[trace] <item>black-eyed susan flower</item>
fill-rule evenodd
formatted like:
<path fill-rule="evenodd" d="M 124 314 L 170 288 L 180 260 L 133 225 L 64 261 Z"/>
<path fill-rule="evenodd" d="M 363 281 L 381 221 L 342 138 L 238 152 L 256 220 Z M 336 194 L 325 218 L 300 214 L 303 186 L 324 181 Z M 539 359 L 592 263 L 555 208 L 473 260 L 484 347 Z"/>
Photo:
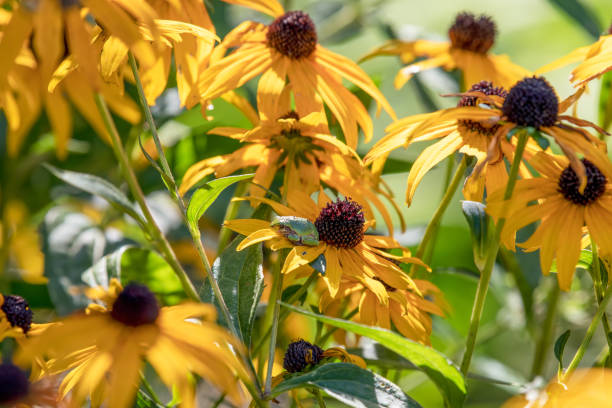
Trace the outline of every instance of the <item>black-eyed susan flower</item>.
<path fill-rule="evenodd" d="M 309 264 L 321 256 L 326 266 L 323 278 L 332 299 L 339 295 L 341 279 L 352 279 L 361 283 L 375 294 L 383 304 L 388 304 L 389 296 L 382 281 L 400 290 L 411 289 L 418 293 L 418 289 L 412 279 L 397 266 L 396 261 L 414 263 L 425 266 L 419 259 L 410 257 L 409 251 L 405 250 L 391 237 L 370 235 L 365 233 L 371 223 L 366 221 L 360 204 L 348 198 L 332 201 L 323 191 L 319 192 L 317 204 L 305 192 L 293 191 L 287 196 L 288 206 L 283 205 L 269 199 L 248 197 L 248 199 L 269 204 L 279 217 L 297 217 L 311 223 L 316 231 L 316 240 L 303 241 L 294 239 L 275 221 L 271 222 L 253 219 L 239 219 L 226 221 L 226 227 L 246 236 L 238 247 L 238 251 L 256 243 L 267 241 L 273 250 L 284 248 L 291 249 L 282 268 L 282 273 L 287 274 L 302 272 L 304 268 L 312 270 Z M 393 255 L 385 251 L 397 248 L 403 255 Z"/>
<path fill-rule="evenodd" d="M 350 319 L 363 324 L 391 329 L 391 322 L 400 334 L 408 338 L 423 344 L 430 344 L 430 337 L 432 329 L 432 314 L 442 316 L 446 307 L 439 290 L 435 285 L 428 281 L 417 279 L 413 280 L 419 292 L 412 289 L 397 289 L 381 279 L 377 278 L 383 285 L 388 295 L 388 303 L 381 302 L 379 297 L 362 284 L 350 279 L 345 279 L 340 283 L 339 295 L 334 299 L 325 292 L 321 295 L 319 303 L 319 310 L 327 315 L 338 316 L 343 313 L 341 309 L 355 310 L 358 312 Z"/>
<path fill-rule="evenodd" d="M 250 189 L 251 196 L 261 197 L 270 186 L 276 174 L 282 169 L 287 173 L 287 188 L 300 190 L 310 194 L 319 190 L 323 183 L 345 196 L 351 196 L 363 204 L 364 210 L 369 217 L 373 216 L 369 202 L 376 206 L 391 231 L 393 227 L 391 218 L 387 209 L 376 193 L 382 194 L 392 201 L 392 197 L 373 183 L 374 179 L 355 151 L 329 134 L 324 114 L 315 112 L 303 117 L 291 109 L 289 88 L 286 87 L 278 104 L 272 104 L 266 99 L 259 99 L 259 116 L 252 129 L 246 129 L 227 127 L 213 129 L 208 133 L 217 134 L 241 141 L 244 146 L 229 154 L 208 158 L 196 163 L 189 168 L 183 178 L 180 189 L 183 194 L 205 177 L 213 173 L 218 177 L 223 177 L 231 174 L 238 170 L 255 167 L 254 185 Z"/>
<path fill-rule="evenodd" d="M 560 68 L 575 62 L 580 62 L 578 66 L 571 72 L 570 81 L 576 86 L 581 86 L 588 82 L 601 76 L 612 69 L 612 24 L 606 34 L 601 36 L 596 42 L 590 45 L 578 48 L 567 55 L 556 60 L 538 69 L 536 73 L 543 73 Z"/>
<path fill-rule="evenodd" d="M 518 80 L 530 74 L 529 71 L 511 62 L 507 55 L 494 55 L 489 52 L 494 43 L 497 31 L 495 23 L 490 17 L 483 15 L 477 17 L 473 13 L 463 12 L 458 14 L 448 31 L 449 42 L 439 42 L 424 40 L 406 42 L 395 40 L 381 46 L 370 53 L 364 59 L 379 55 L 399 55 L 402 61 L 410 64 L 400 70 L 395 79 L 395 86 L 400 89 L 414 74 L 432 68 L 441 67 L 446 70 L 459 69 L 463 74 L 463 86 L 466 88 L 482 80 L 486 80 L 502 86 L 508 88 Z M 418 58 L 423 58 L 417 62 L 412 62 Z"/>
<path fill-rule="evenodd" d="M 318 44 L 315 25 L 309 16 L 300 10 L 283 13 L 282 7 L 264 11 L 276 18 L 269 26 L 253 22 L 244 22 L 229 33 L 213 53 L 215 61 L 201 75 L 199 84 L 202 100 L 210 100 L 242 85 L 256 76 L 261 75 L 258 84 L 258 97 L 275 104 L 282 93 L 287 77 L 295 95 L 295 110 L 301 118 L 311 113 L 324 111 L 324 105 L 328 107 L 342 128 L 347 143 L 351 148 L 356 148 L 359 126 L 363 130 L 366 141 L 371 138 L 373 130 L 371 118 L 360 100 L 342 85 L 342 78 L 352 82 L 370 95 L 395 119 L 393 110 L 371 79 L 352 61 L 330 51 Z M 229 49 L 235 50 L 220 59 Z"/>
<path fill-rule="evenodd" d="M 366 165 L 386 156 L 389 152 L 401 146 L 407 147 L 413 143 L 423 141 L 440 140 L 423 151 L 412 165 L 408 178 L 406 201 L 410 205 L 416 189 L 427 172 L 444 159 L 457 151 L 477 158 L 476 166 L 482 166 L 482 171 L 476 176 L 466 178 L 463 192 L 467 200 L 481 201 L 486 188 L 490 192 L 506 185 L 508 177 L 504 157 L 511 163 L 514 156 L 514 144 L 505 138 L 499 138 L 499 142 L 495 145 L 495 156 L 485 162 L 492 140 L 502 125 L 488 122 L 496 114 L 489 109 L 476 110 L 469 107 L 478 107 L 493 101 L 502 104 L 507 95 L 507 91 L 501 87 L 495 87 L 491 82 L 482 81 L 473 85 L 457 104 L 457 108 L 450 110 L 448 114 L 442 116 L 437 112 L 412 116 L 399 120 L 386 129 L 387 134 L 373 146 L 364 159 Z M 528 146 L 527 156 L 539 147 L 532 141 Z M 528 176 L 528 170 L 522 166 L 522 176 Z M 485 100 L 476 95 L 486 96 Z M 440 116 L 440 120 L 433 120 Z"/>
<path fill-rule="evenodd" d="M 495 218 L 508 214 L 500 239 L 510 249 L 515 249 L 515 234 L 517 230 L 536 221 L 540 221 L 539 226 L 529 239 L 517 245 L 528 251 L 540 250 L 540 260 L 542 272 L 548 274 L 551 269 L 552 261 L 556 259 L 559 286 L 563 290 L 569 290 L 582 245 L 585 228 L 604 256 L 612 254 L 612 242 L 610 233 L 612 226 L 612 185 L 609 178 L 603 173 L 599 167 L 587 159 L 581 161 L 586 173 L 586 187 L 581 192 L 579 178 L 567 158 L 563 156 L 550 157 L 540 152 L 530 162 L 541 177 L 517 181 L 512 198 L 506 201 L 503 200 L 503 191 L 496 191 L 488 197 L 487 211 Z"/>
<path fill-rule="evenodd" d="M 78 407 L 90 395 L 94 404 L 106 403 L 110 407 L 130 407 L 140 381 L 140 372 L 144 359 L 154 368 L 163 382 L 176 389 L 180 395 L 184 406 L 194 407 L 194 394 L 191 373 L 197 374 L 221 388 L 235 402 L 241 401 L 241 394 L 237 384 L 237 376 L 245 375 L 235 353 L 242 348 L 226 331 L 215 324 L 216 312 L 212 305 L 189 303 L 160 308 L 154 295 L 146 286 L 134 283 L 122 288 L 117 280 L 113 280 L 108 291 L 101 288 L 89 291 L 90 297 L 103 301 L 107 306 L 92 303 L 85 314 L 73 316 L 52 325 L 41 334 L 23 346 L 20 359 L 43 356 L 49 358 L 48 372 L 57 373 L 67 371 L 60 388 L 62 397 L 71 392 L 74 404 Z"/>
<path fill-rule="evenodd" d="M 38 407 L 55 407 L 68 406 L 68 404 L 59 400 L 58 393 L 58 386 L 57 381 L 53 378 L 45 378 L 37 381 L 31 382 L 28 377 L 27 373 L 17 366 L 9 362 L 4 362 L 0 364 L 0 406 L 5 407 L 17 407 L 21 408 Z"/>

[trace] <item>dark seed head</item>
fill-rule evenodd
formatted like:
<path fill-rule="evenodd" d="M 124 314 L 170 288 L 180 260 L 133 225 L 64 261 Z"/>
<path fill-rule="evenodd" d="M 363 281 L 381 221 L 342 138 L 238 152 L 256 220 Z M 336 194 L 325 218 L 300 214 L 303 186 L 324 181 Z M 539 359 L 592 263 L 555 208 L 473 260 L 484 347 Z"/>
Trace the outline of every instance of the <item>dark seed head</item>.
<path fill-rule="evenodd" d="M 318 217 L 315 222 L 315 226 L 318 231 L 320 240 L 325 242 L 330 245 L 343 248 L 353 248 L 363 240 L 364 234 L 363 228 L 365 223 L 365 218 L 362 212 L 362 206 L 348 198 L 342 200 L 339 199 L 335 202 L 328 203 L 326 207 L 322 209 Z"/>
<path fill-rule="evenodd" d="M 521 126 L 530 126 L 538 129 L 544 126 L 552 126 L 557 121 L 558 109 L 558 98 L 552 86 L 543 78 L 534 76 L 522 80 L 516 83 L 510 90 L 505 100 L 502 108 L 503 114 L 507 117 L 509 121 Z"/>
<path fill-rule="evenodd" d="M 317 43 L 317 36 L 315 26 L 309 15 L 301 11 L 290 11 L 279 17 L 270 24 L 266 36 L 268 45 L 287 57 L 294 59 L 300 59 L 309 57 L 315 50 Z"/>
<path fill-rule="evenodd" d="M 503 98 L 507 97 L 507 91 L 502 87 L 494 87 L 492 83 L 488 81 L 482 81 L 473 85 L 468 92 L 481 92 L 487 95 L 496 95 Z M 496 125 L 488 127 L 485 126 L 479 122 L 470 120 L 459 120 L 459 124 L 468 130 L 473 131 L 488 136 L 494 135 L 501 125 Z M 469 96 L 463 96 L 457 104 L 458 107 L 473 106 L 478 106 L 481 102 L 477 97 Z"/>
<path fill-rule="evenodd" d="M 0 405 L 5 407 L 5 404 L 14 403 L 18 401 L 19 399 L 27 396 L 29 391 L 29 381 L 26 373 L 16 366 L 10 363 L 2 363 L 0 366 Z"/>
<path fill-rule="evenodd" d="M 25 299 L 16 295 L 4 295 L 4 301 L 1 308 L 12 327 L 20 327 L 26 334 L 30 329 L 32 322 L 33 313 Z"/>
<path fill-rule="evenodd" d="M 451 41 L 452 47 L 459 48 L 482 54 L 486 54 L 494 43 L 496 32 L 496 26 L 492 19 L 488 16 L 483 15 L 476 17 L 473 13 L 464 12 L 457 15 L 453 24 L 449 29 L 448 34 Z"/>
<path fill-rule="evenodd" d="M 607 179 L 593 163 L 586 159 L 582 159 L 586 172 L 587 184 L 583 194 L 579 192 L 580 181 L 577 175 L 570 165 L 561 173 L 558 183 L 558 190 L 567 200 L 579 205 L 585 206 L 597 200 L 605 192 Z"/>
<path fill-rule="evenodd" d="M 111 316 L 116 320 L 128 326 L 137 326 L 156 322 L 159 312 L 159 305 L 153 293 L 144 285 L 136 283 L 130 283 L 124 288 L 115 301 L 112 307 Z"/>
<path fill-rule="evenodd" d="M 323 352 L 321 348 L 302 339 L 291 343 L 290 343 L 286 351 L 283 362 L 283 368 L 290 373 L 301 372 L 309 365 L 313 366 L 319 363 L 322 358 Z"/>

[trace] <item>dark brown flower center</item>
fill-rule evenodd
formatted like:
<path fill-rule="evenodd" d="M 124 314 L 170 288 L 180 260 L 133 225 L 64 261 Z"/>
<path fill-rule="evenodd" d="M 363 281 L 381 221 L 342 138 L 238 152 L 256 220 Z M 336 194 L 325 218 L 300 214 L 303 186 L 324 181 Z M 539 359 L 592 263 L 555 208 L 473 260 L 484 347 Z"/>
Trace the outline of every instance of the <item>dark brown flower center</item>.
<path fill-rule="evenodd" d="M 294 59 L 300 59 L 309 57 L 315 50 L 317 43 L 317 36 L 315 26 L 309 15 L 301 11 L 290 11 L 279 17 L 268 26 L 268 31 L 266 35 L 268 45 L 287 57 Z"/>
<path fill-rule="evenodd" d="M 286 351 L 283 361 L 283 368 L 290 373 L 301 372 L 309 366 L 317 365 L 322 360 L 323 351 L 321 348 L 302 339 L 291 343 L 290 343 Z"/>
<path fill-rule="evenodd" d="M 489 16 L 482 15 L 477 17 L 473 13 L 464 12 L 457 15 L 453 24 L 449 29 L 448 34 L 451 41 L 452 47 L 466 50 L 482 54 L 486 54 L 494 43 L 496 32 L 496 25 Z"/>
<path fill-rule="evenodd" d="M 25 334 L 30 330 L 32 322 L 33 313 L 25 299 L 16 295 L 4 295 L 4 301 L 1 308 L 12 327 L 20 327 Z"/>
<path fill-rule="evenodd" d="M 10 363 L 2 363 L 0 366 L 0 406 L 9 406 L 8 404 L 17 402 L 19 399 L 27 396 L 29 391 L 29 381 L 26 373 L 16 366 Z"/>
<path fill-rule="evenodd" d="M 592 203 L 605 193 L 607 179 L 597 167 L 587 159 L 582 159 L 586 172 L 587 184 L 583 194 L 579 192 L 580 181 L 574 170 L 569 165 L 561 174 L 558 183 L 558 191 L 569 201 L 575 204 L 585 206 Z"/>
<path fill-rule="evenodd" d="M 364 234 L 363 228 L 365 223 L 365 218 L 362 212 L 362 206 L 348 198 L 342 200 L 339 199 L 335 202 L 328 203 L 326 207 L 322 209 L 315 222 L 315 226 L 319 234 L 319 240 L 336 247 L 345 248 L 353 248 L 363 240 Z"/>
<path fill-rule="evenodd" d="M 554 125 L 557 120 L 559 103 L 557 95 L 551 85 L 544 78 L 535 76 L 526 78 L 516 83 L 510 90 L 505 100 L 502 108 L 503 114 L 507 117 L 509 121 L 521 126 L 530 126 L 536 128 L 545 127 Z"/>
<path fill-rule="evenodd" d="M 501 125 L 494 125 L 488 127 L 477 121 L 467 120 L 459 120 L 459 125 L 465 129 L 479 133 L 488 136 L 494 135 Z M 507 91 L 502 87 L 494 87 L 492 83 L 488 81 L 482 81 L 473 85 L 468 92 L 481 92 L 487 95 L 495 95 L 504 98 L 507 96 Z M 478 97 L 470 96 L 463 96 L 458 103 L 456 107 L 477 106 L 482 102 Z"/>
<path fill-rule="evenodd" d="M 129 283 L 120 293 L 112 306 L 111 315 L 114 319 L 128 326 L 137 326 L 154 323 L 159 315 L 159 305 L 153 293 L 144 285 L 136 283 Z"/>

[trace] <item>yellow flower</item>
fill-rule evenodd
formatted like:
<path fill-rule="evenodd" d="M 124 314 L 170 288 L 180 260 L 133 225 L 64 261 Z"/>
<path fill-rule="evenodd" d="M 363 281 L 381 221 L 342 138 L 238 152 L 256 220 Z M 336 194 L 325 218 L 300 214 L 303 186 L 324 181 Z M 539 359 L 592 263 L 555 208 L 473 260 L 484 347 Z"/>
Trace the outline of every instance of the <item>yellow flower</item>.
<path fill-rule="evenodd" d="M 4 407 L 17 407 L 21 408 L 38 407 L 63 407 L 69 404 L 58 401 L 57 382 L 55 378 L 46 378 L 33 382 L 30 381 L 26 373 L 18 367 L 9 362 L 4 362 L 0 364 L 0 405 Z"/>
<path fill-rule="evenodd" d="M 6 76 L 0 78 L 0 106 L 6 114 L 8 123 L 7 148 L 8 154 L 13 157 L 17 155 L 28 132 L 44 108 L 56 138 L 57 156 L 64 159 L 68 151 L 68 143 L 72 134 L 73 113 L 68 102 L 69 99 L 99 135 L 110 141 L 102 118 L 97 109 L 94 98 L 95 92 L 100 92 L 105 98 L 111 109 L 131 123 L 138 123 L 140 119 L 140 110 L 134 102 L 118 90 L 103 81 L 97 71 L 97 63 L 80 66 L 76 63 L 76 56 L 69 56 L 64 59 L 64 38 L 59 37 L 54 39 L 61 42 L 61 49 L 54 55 L 54 48 L 47 44 L 32 41 L 32 49 L 21 44 L 14 62 L 4 58 L 0 63 L 0 71 L 8 70 Z M 10 25 L 18 16 L 20 9 L 11 12 L 4 12 L 6 18 L 0 18 L 0 25 L 4 26 L 0 41 L 0 50 L 9 44 L 6 40 L 13 29 Z M 95 54 L 96 47 L 88 44 L 95 29 L 86 24 L 83 28 L 86 32 L 87 49 Z M 44 36 L 47 41 L 52 34 L 42 32 L 34 35 L 34 39 Z M 54 4 L 49 0 L 45 0 L 38 5 L 43 9 Z M 93 65 L 93 72 L 88 71 Z M 52 20 L 43 24 L 51 24 Z"/>
<path fill-rule="evenodd" d="M 395 86 L 399 89 L 416 73 L 432 68 L 441 67 L 448 71 L 459 69 L 463 74 L 463 87 L 467 87 L 480 81 L 486 80 L 507 88 L 523 77 L 530 75 L 529 71 L 511 62 L 507 55 L 493 55 L 488 52 L 493 45 L 497 29 L 495 24 L 490 17 L 483 15 L 477 17 L 471 13 L 463 12 L 457 15 L 453 24 L 448 30 L 449 42 L 439 42 L 424 40 L 405 42 L 397 40 L 391 41 L 376 49 L 362 59 L 380 55 L 399 55 L 402 62 L 411 64 L 401 69 L 395 79 Z M 422 60 L 412 63 L 417 58 L 423 58 Z"/>
<path fill-rule="evenodd" d="M 468 177 L 464 185 L 463 193 L 467 200 L 479 201 L 483 198 L 485 189 L 490 192 L 506 185 L 508 177 L 504 157 L 511 163 L 514 156 L 514 144 L 505 138 L 498 138 L 499 142 L 491 146 L 491 142 L 502 125 L 487 122 L 496 114 L 492 109 L 474 108 L 493 101 L 502 104 L 508 93 L 502 87 L 494 87 L 491 82 L 482 81 L 473 85 L 457 104 L 457 108 L 449 110 L 442 115 L 438 112 L 407 117 L 396 122 L 386 129 L 387 134 L 373 146 L 364 159 L 366 165 L 385 158 L 389 152 L 401 146 L 407 147 L 416 142 L 441 139 L 423 151 L 412 165 L 407 181 L 406 202 L 410 205 L 417 187 L 427 172 L 447 157 L 457 151 L 477 158 L 476 166 L 483 168 L 478 175 Z M 526 157 L 539 149 L 535 142 L 529 141 Z M 495 156 L 486 161 L 488 150 L 493 147 Z M 521 166 L 522 177 L 528 177 L 529 173 L 525 166 Z"/>
<path fill-rule="evenodd" d="M 414 281 L 419 293 L 409 289 L 399 290 L 381 281 L 388 294 L 388 303 L 381 303 L 379 297 L 361 283 L 346 279 L 340 284 L 339 295 L 334 299 L 327 293 L 322 294 L 319 304 L 319 310 L 327 315 L 338 316 L 342 313 L 344 309 L 358 311 L 351 319 L 360 323 L 372 326 L 377 326 L 387 329 L 391 329 L 391 322 L 403 336 L 423 344 L 430 344 L 430 337 L 432 329 L 431 314 L 442 316 L 444 314 L 443 309 L 447 307 L 441 296 L 439 289 L 429 281 L 415 279 Z"/>
<path fill-rule="evenodd" d="M 558 59 L 538 69 L 535 73 L 544 73 L 570 64 L 576 62 L 581 62 L 571 73 L 570 80 L 576 86 L 583 86 L 588 82 L 601 76 L 612 69 L 612 25 L 608 30 L 607 35 L 603 35 L 594 43 L 590 45 L 578 48 L 567 55 Z"/>
<path fill-rule="evenodd" d="M 318 191 L 323 183 L 344 195 L 352 197 L 363 204 L 365 212 L 371 218 L 373 215 L 369 202 L 376 206 L 391 232 L 393 228 L 391 217 L 385 206 L 375 193 L 378 192 L 392 201 L 391 195 L 374 185 L 373 178 L 355 151 L 329 134 L 324 114 L 315 112 L 303 117 L 291 109 L 289 88 L 285 88 L 278 104 L 271 104 L 268 99 L 259 99 L 260 114 L 251 130 L 229 127 L 211 129 L 210 133 L 224 136 L 243 142 L 244 146 L 230 154 L 208 158 L 196 163 L 189 168 L 183 178 L 180 191 L 183 194 L 205 177 L 213 173 L 218 177 L 223 177 L 231 174 L 240 169 L 255 167 L 254 185 L 250 187 L 250 196 L 262 197 L 272 183 L 276 174 L 282 169 L 287 173 L 289 188 L 303 191 L 309 194 Z M 247 105 L 248 110 L 253 111 L 251 107 Z"/>
<path fill-rule="evenodd" d="M 349 278 L 361 283 L 375 294 L 382 304 L 388 304 L 389 296 L 384 284 L 403 290 L 408 288 L 419 292 L 414 282 L 395 262 L 403 262 L 416 263 L 426 267 L 419 259 L 410 257 L 409 251 L 404 250 L 394 238 L 364 234 L 371 223 L 367 223 L 360 205 L 350 199 L 332 201 L 323 191 L 319 192 L 317 205 L 306 193 L 293 189 L 287 198 L 288 207 L 268 199 L 250 197 L 246 198 L 268 204 L 281 217 L 290 216 L 304 218 L 311 222 L 316 230 L 316 240 L 291 237 L 288 233 L 287 229 L 264 220 L 250 219 L 238 219 L 225 222 L 226 227 L 247 236 L 238 247 L 238 251 L 256 243 L 267 241 L 273 250 L 284 248 L 291 249 L 282 268 L 282 273 L 288 274 L 301 272 L 305 269 L 312 270 L 309 264 L 322 256 L 326 265 L 325 273 L 322 278 L 325 283 L 332 298 L 339 296 L 340 283 L 343 278 Z M 385 250 L 396 249 L 402 251 L 402 255 L 392 255 Z"/>
<path fill-rule="evenodd" d="M 612 370 L 604 368 L 577 369 L 565 383 L 561 383 L 556 380 L 552 380 L 544 390 L 530 390 L 524 395 L 516 396 L 505 402 L 502 408 L 563 408 L 586 407 L 611 407 L 609 393 L 612 386 Z"/>
<path fill-rule="evenodd" d="M 490 194 L 505 183 L 507 175 L 502 158 L 513 158 L 514 145 L 507 141 L 517 127 L 530 127 L 551 136 L 561 148 L 581 180 L 581 189 L 586 181 L 584 168 L 575 153 L 581 153 L 596 165 L 607 177 L 612 177 L 612 167 L 605 152 L 605 143 L 589 133 L 585 128 L 590 127 L 603 134 L 607 132 L 590 122 L 563 113 L 582 95 L 583 89 L 561 102 L 548 82 L 543 77 L 530 77 L 517 82 L 503 98 L 501 91 L 486 87 L 461 94 L 465 105 L 428 114 L 417 115 L 403 119 L 387 129 L 388 135 L 379 142 L 366 157 L 366 163 L 385 157 L 386 153 L 401 145 L 407 145 L 414 141 L 423 141 L 444 137 L 441 141 L 426 149 L 411 169 L 407 197 L 409 203 L 416 187 L 426 172 L 445 157 L 457 150 L 478 157 L 478 162 L 464 191 L 467 197 L 478 199 L 482 197 L 485 184 Z M 525 157 L 527 161 L 541 149 L 531 142 L 527 146 Z M 523 177 L 528 177 L 530 173 L 524 166 L 521 172 Z"/>
<path fill-rule="evenodd" d="M 79 406 L 90 395 L 94 404 L 106 403 L 110 407 L 130 407 L 140 381 L 140 372 L 144 359 L 154 368 L 163 382 L 177 390 L 181 396 L 183 406 L 194 407 L 194 392 L 190 373 L 195 373 L 219 387 L 235 402 L 243 400 L 235 377 L 245 375 L 234 350 L 241 350 L 241 346 L 226 331 L 215 324 L 216 312 L 212 305 L 187 303 L 169 307 L 159 307 L 156 299 L 146 286 L 134 283 L 122 288 L 117 280 L 112 280 L 109 291 L 99 288 L 90 291 L 89 296 L 107 304 L 108 308 L 99 304 L 90 304 L 86 314 L 73 316 L 52 325 L 24 346 L 21 352 L 21 360 L 44 355 L 49 358 L 48 371 L 52 373 L 68 372 L 62 382 L 60 390 L 63 397 L 70 391 L 75 406 Z M 201 319 L 198 323 L 186 320 Z"/>
<path fill-rule="evenodd" d="M 265 99 L 271 104 L 276 104 L 288 78 L 294 92 L 296 110 L 301 118 L 313 112 L 324 112 L 324 103 L 341 125 L 348 146 L 356 148 L 358 134 L 358 126 L 362 128 L 366 141 L 372 137 L 373 129 L 371 118 L 360 100 L 342 85 L 342 77 L 358 86 L 371 96 L 395 119 L 393 110 L 371 79 L 352 61 L 330 51 L 318 44 L 315 25 L 307 14 L 301 11 L 284 12 L 280 6 L 273 9 L 262 10 L 277 18 L 268 26 L 250 21 L 244 22 L 229 33 L 213 53 L 215 62 L 201 74 L 199 84 L 202 100 L 210 100 L 242 85 L 260 74 L 257 93 L 260 99 Z M 230 48 L 235 50 L 221 59 Z"/>
<path fill-rule="evenodd" d="M 612 240 L 610 234 L 612 227 L 612 185 L 609 179 L 597 165 L 586 159 L 581 160 L 586 172 L 586 187 L 581 193 L 579 178 L 566 157 L 560 156 L 553 157 L 540 153 L 529 162 L 542 177 L 517 181 L 512 198 L 507 201 L 503 201 L 503 191 L 499 190 L 488 197 L 487 211 L 495 218 L 508 214 L 501 237 L 505 246 L 511 249 L 515 247 L 515 234 L 518 229 L 537 221 L 542 221 L 531 237 L 518 245 L 529 251 L 540 250 L 540 260 L 542 272 L 547 275 L 551 269 L 552 261 L 556 258 L 559 285 L 562 290 L 569 290 L 582 245 L 581 244 L 585 230 L 590 234 L 604 256 L 612 254 Z"/>

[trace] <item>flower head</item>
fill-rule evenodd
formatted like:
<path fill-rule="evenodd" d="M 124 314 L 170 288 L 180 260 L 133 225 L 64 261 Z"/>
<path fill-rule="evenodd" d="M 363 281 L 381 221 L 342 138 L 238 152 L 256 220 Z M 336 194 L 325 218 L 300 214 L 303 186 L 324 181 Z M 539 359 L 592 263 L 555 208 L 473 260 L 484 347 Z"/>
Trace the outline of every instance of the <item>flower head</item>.
<path fill-rule="evenodd" d="M 301 11 L 290 11 L 276 18 L 268 27 L 266 38 L 268 45 L 280 53 L 292 59 L 300 59 L 307 58 L 315 51 L 317 44 L 317 35 L 315 26 L 309 15 Z"/>
<path fill-rule="evenodd" d="M 310 343 L 302 339 L 289 343 L 283 359 L 283 367 L 288 373 L 302 372 L 309 366 L 317 365 L 323 357 L 324 351 L 318 346 Z"/>
<path fill-rule="evenodd" d="M 559 100 L 552 86 L 543 77 L 528 77 L 516 83 L 505 98 L 502 107 L 503 114 L 512 122 L 520 126 L 529 126 L 539 129 L 544 126 L 552 126 L 558 121 L 558 110 Z"/>
<path fill-rule="evenodd" d="M 19 355 L 20 360 L 29 360 L 35 358 L 47 358 L 47 371 L 51 373 L 67 372 L 61 386 L 62 396 L 71 391 L 74 403 L 78 405 L 90 395 L 97 404 L 105 402 L 111 406 L 130 407 L 139 384 L 141 366 L 144 359 L 154 368 L 164 383 L 175 387 L 185 402 L 191 403 L 195 398 L 190 373 L 195 373 L 217 385 L 236 401 L 241 401 L 242 397 L 236 382 L 236 377 L 246 375 L 234 351 L 240 350 L 242 346 L 225 331 L 215 324 L 216 313 L 212 305 L 189 303 L 160 308 L 154 294 L 144 285 L 131 283 L 123 287 L 114 279 L 108 289 L 98 288 L 89 291 L 88 296 L 105 304 L 90 304 L 86 314 L 76 315 L 51 325 L 38 336 L 25 343 Z"/>
<path fill-rule="evenodd" d="M 0 406 L 5 407 L 18 407 L 22 408 L 39 407 L 54 407 L 63 406 L 63 402 L 59 401 L 57 379 L 53 377 L 49 377 L 33 382 L 30 381 L 26 372 L 19 367 L 10 362 L 4 362 L 0 364 Z"/>
<path fill-rule="evenodd" d="M 349 198 L 342 200 L 338 200 L 327 204 L 320 212 L 314 223 L 319 235 L 320 239 L 330 245 L 343 248 L 352 248 L 362 242 L 364 235 L 364 228 L 365 220 L 361 206 Z"/>
<path fill-rule="evenodd" d="M 29 381 L 26 373 L 16 366 L 10 363 L 0 364 L 0 404 L 5 405 L 5 404 L 14 403 L 28 395 L 30 387 Z"/>
<path fill-rule="evenodd" d="M 448 71 L 459 69 L 463 75 L 463 86 L 466 88 L 479 81 L 486 80 L 505 87 L 509 87 L 516 81 L 529 74 L 527 70 L 512 63 L 506 55 L 494 55 L 488 52 L 494 44 L 497 31 L 496 26 L 491 17 L 485 15 L 477 16 L 468 12 L 462 12 L 457 15 L 448 31 L 449 42 L 439 42 L 424 40 L 405 42 L 398 40 L 394 40 L 376 49 L 364 57 L 364 59 L 379 55 L 399 55 L 402 62 L 410 64 L 400 70 L 395 79 L 395 87 L 400 88 L 415 74 L 431 68 L 440 67 Z M 413 60 L 423 57 L 419 62 Z"/>
<path fill-rule="evenodd" d="M 25 299 L 16 295 L 5 295 L 0 297 L 2 298 L 2 304 L 0 307 L 6 319 L 12 327 L 20 327 L 25 335 L 31 329 L 33 313 Z"/>

